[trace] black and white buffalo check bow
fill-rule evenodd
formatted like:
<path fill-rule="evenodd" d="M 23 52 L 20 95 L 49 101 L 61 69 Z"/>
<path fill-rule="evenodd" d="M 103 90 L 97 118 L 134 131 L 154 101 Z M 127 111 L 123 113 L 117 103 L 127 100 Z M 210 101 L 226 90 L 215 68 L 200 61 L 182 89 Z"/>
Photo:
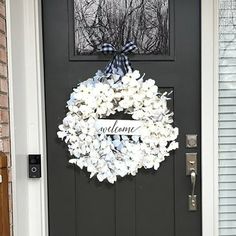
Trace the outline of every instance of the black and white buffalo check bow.
<path fill-rule="evenodd" d="M 132 42 L 127 42 L 123 47 L 121 51 L 119 51 L 112 45 L 108 43 L 104 43 L 102 46 L 101 50 L 103 54 L 107 55 L 108 54 L 114 54 L 114 56 L 112 60 L 108 65 L 105 70 L 105 73 L 113 73 L 113 71 L 114 69 L 119 70 L 123 72 L 123 74 L 125 74 L 131 69 L 131 65 L 127 56 L 125 55 L 128 53 L 130 53 L 137 49 L 137 46 Z"/>

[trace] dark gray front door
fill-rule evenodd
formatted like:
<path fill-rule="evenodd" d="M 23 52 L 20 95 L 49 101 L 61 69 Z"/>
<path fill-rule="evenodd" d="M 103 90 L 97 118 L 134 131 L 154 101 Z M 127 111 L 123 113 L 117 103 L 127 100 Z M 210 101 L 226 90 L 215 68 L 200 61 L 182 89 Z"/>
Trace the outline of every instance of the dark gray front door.
<path fill-rule="evenodd" d="M 162 33 L 161 39 L 154 39 L 161 43 L 154 48 L 145 49 L 145 44 L 139 55 L 131 57 L 133 67 L 145 73 L 146 77 L 156 79 L 157 85 L 165 90 L 173 90 L 171 105 L 175 113 L 175 126 L 179 127 L 180 134 L 178 138 L 180 148 L 164 161 L 158 171 L 141 169 L 136 177 L 129 176 L 121 179 L 114 185 L 107 183 L 99 183 L 96 178 L 90 179 L 86 171 L 69 165 L 67 148 L 57 137 L 58 126 L 65 115 L 65 106 L 73 87 L 82 81 L 94 75 L 97 70 L 104 68 L 107 63 L 103 56 L 91 55 L 81 49 L 81 45 L 76 49 L 75 43 L 80 43 L 80 31 L 74 40 L 73 23 L 73 0 L 43 0 L 43 29 L 45 84 L 46 112 L 47 140 L 49 225 L 50 236 L 190 236 L 201 236 L 201 175 L 200 171 L 201 149 L 200 145 L 201 141 L 200 124 L 201 111 L 200 44 L 200 0 L 168 0 L 168 10 L 164 9 L 169 16 L 168 21 L 153 15 L 151 19 L 158 18 L 163 24 L 159 31 L 168 24 L 168 33 Z M 198 159 L 198 170 L 196 191 L 197 197 L 198 210 L 193 212 L 188 211 L 188 196 L 191 192 L 190 176 L 186 176 L 185 167 L 185 155 L 189 152 L 196 152 Z M 186 134 L 198 134 L 198 146 L 192 149 L 186 148 Z M 159 0 L 145 1 L 154 6 Z M 146 21 L 153 22 L 149 18 L 142 19 L 142 24 Z M 135 39 L 142 46 L 145 42 L 139 42 L 140 38 Z M 105 35 L 106 40 L 113 37 Z M 80 18 L 77 22 L 83 26 Z M 81 2 L 94 2 L 81 0 Z M 123 4 L 128 2 L 121 0 Z M 167 35 L 168 39 L 162 38 Z M 149 36 L 153 33 L 149 32 Z"/>

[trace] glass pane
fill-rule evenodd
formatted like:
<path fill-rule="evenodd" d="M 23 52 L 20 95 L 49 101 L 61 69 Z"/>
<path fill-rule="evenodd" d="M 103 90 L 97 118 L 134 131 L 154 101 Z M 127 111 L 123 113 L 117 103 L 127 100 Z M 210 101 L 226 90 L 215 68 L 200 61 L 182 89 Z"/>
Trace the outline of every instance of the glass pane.
<path fill-rule="evenodd" d="M 220 0 L 219 19 L 219 118 L 219 193 L 219 236 L 225 236 L 236 235 L 236 0 Z"/>
<path fill-rule="evenodd" d="M 129 41 L 133 41 L 138 46 L 137 54 L 169 55 L 170 48 L 169 47 L 169 0 L 93 0 L 89 1 L 85 0 L 74 0 L 74 23 L 75 51 L 77 55 L 85 55 L 96 54 L 103 43 L 110 43 L 118 49 Z"/>

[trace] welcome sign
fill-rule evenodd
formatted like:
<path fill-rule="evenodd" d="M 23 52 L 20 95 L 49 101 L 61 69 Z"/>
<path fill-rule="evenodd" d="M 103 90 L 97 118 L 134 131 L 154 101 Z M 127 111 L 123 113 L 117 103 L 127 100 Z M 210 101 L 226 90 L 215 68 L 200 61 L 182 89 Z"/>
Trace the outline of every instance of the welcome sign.
<path fill-rule="evenodd" d="M 101 133 L 112 135 L 141 135 L 141 131 L 142 123 L 141 121 L 133 120 L 122 120 L 104 119 L 100 119 L 98 120 L 97 120 L 95 125 L 98 132 L 98 133 L 103 134 Z"/>

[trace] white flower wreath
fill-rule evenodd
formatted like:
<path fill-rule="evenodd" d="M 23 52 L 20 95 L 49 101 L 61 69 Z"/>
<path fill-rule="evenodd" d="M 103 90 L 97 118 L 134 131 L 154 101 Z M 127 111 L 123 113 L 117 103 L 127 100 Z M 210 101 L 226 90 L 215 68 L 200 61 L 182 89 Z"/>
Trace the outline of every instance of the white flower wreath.
<path fill-rule="evenodd" d="M 67 104 L 68 112 L 66 116 L 63 120 L 63 124 L 59 125 L 58 137 L 65 140 L 69 150 L 70 154 L 74 156 L 69 162 L 78 165 L 82 170 L 85 166 L 90 174 L 91 179 L 95 174 L 100 182 L 106 179 L 112 184 L 116 181 L 118 176 L 123 177 L 130 174 L 134 176 L 138 171 L 138 169 L 143 167 L 147 169 L 153 168 L 157 170 L 161 162 L 169 155 L 170 151 L 178 148 L 178 143 L 175 141 L 178 135 L 178 129 L 172 126 L 173 121 L 172 117 L 173 113 L 168 110 L 167 105 L 168 96 L 166 92 L 162 94 L 159 92 L 154 80 L 150 79 L 144 81 L 138 70 L 132 71 L 121 77 L 115 74 L 108 74 L 98 71 L 94 77 L 81 83 L 73 91 Z M 101 118 L 105 118 L 117 112 L 122 112 L 131 115 L 134 120 L 142 121 L 143 125 L 140 136 L 116 135 L 108 135 L 98 132 L 95 125 L 97 120 Z"/>

